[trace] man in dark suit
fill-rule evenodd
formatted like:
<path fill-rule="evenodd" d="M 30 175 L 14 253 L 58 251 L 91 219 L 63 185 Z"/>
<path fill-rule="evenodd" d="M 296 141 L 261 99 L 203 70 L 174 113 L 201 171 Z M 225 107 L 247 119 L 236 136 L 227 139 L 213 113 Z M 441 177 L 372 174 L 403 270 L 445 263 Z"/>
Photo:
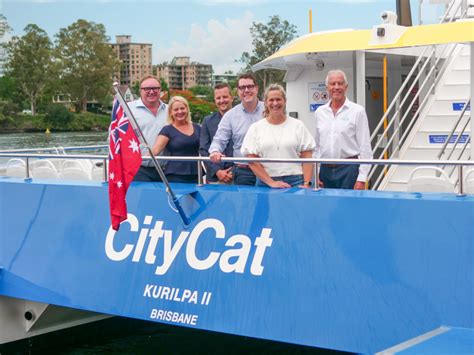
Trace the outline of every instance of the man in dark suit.
<path fill-rule="evenodd" d="M 223 115 L 232 108 L 232 104 L 233 98 L 231 93 L 231 89 L 228 83 L 219 83 L 215 85 L 214 92 L 214 100 L 217 107 L 218 111 L 204 118 L 202 125 L 200 139 L 200 146 L 199 150 L 201 156 L 210 156 L 208 151 Z M 232 183 L 233 177 L 231 169 L 232 167 L 232 163 L 226 162 L 214 163 L 210 162 L 206 162 L 206 181 L 209 183 L 222 183 L 227 184 Z M 225 156 L 229 157 L 233 157 L 233 142 L 230 140 L 224 152 Z"/>

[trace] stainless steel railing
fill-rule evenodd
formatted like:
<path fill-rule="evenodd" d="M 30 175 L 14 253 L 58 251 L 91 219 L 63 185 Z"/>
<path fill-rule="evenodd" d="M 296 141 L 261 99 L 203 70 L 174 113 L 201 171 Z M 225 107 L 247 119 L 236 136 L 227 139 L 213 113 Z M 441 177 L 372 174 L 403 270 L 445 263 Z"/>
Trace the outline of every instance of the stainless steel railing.
<path fill-rule="evenodd" d="M 450 160 L 457 148 L 458 144 L 463 144 L 459 154 L 455 159 L 461 159 L 468 146 L 470 142 L 470 135 L 463 143 L 463 137 L 467 137 L 464 134 L 467 128 L 471 121 L 470 115 L 466 120 L 462 128 L 458 131 L 458 126 L 459 126 L 464 116 L 467 109 L 471 102 L 469 99 L 464 105 L 461 113 L 452 128 L 438 154 L 437 157 L 439 160 L 447 151 L 448 145 L 451 141 L 453 137 L 456 137 L 450 148 L 451 150 L 445 159 Z M 451 177 L 456 169 L 452 169 L 452 171 L 448 175 Z M 468 158 L 470 160 L 470 154 Z"/>
<path fill-rule="evenodd" d="M 410 166 L 453 166 L 458 168 L 458 195 L 464 195 L 463 174 L 463 167 L 474 167 L 474 161 L 468 160 L 453 161 L 451 160 L 409 160 L 387 159 L 374 159 L 370 160 L 360 159 L 316 159 L 312 158 L 300 159 L 275 159 L 225 157 L 221 160 L 225 162 L 244 163 L 258 162 L 261 163 L 313 163 L 314 167 L 316 183 L 314 189 L 319 191 L 318 176 L 317 172 L 321 164 L 363 164 L 387 166 L 393 165 Z M 65 156 L 61 154 L 40 154 L 18 153 L 6 153 L 0 152 L 0 158 L 22 158 L 26 160 L 25 172 L 26 174 L 26 179 L 30 179 L 29 170 L 29 161 L 32 159 L 64 159 Z M 198 169 L 199 185 L 203 185 L 202 163 L 210 161 L 209 157 L 182 157 L 156 156 L 157 161 L 193 161 L 197 163 Z M 103 161 L 103 171 L 104 181 L 107 181 L 107 165 L 108 155 L 100 155 L 68 154 L 67 159 L 91 159 Z M 143 157 L 144 160 L 149 160 L 151 157 Z"/>
<path fill-rule="evenodd" d="M 60 146 L 54 147 L 36 148 L 20 149 L 4 150 L 0 150 L 0 153 L 24 153 L 55 152 L 56 154 L 63 153 L 69 151 L 92 150 L 99 150 L 108 149 L 108 145 L 91 145 L 87 146 L 62 147 Z"/>
<path fill-rule="evenodd" d="M 377 152 L 377 158 L 383 158 L 387 152 L 390 158 L 394 157 L 404 143 L 407 138 L 409 133 L 421 114 L 423 109 L 427 103 L 430 96 L 434 92 L 439 81 L 452 59 L 452 55 L 456 47 L 455 45 L 444 46 L 443 51 L 437 55 L 435 47 L 427 47 L 421 53 L 384 114 L 371 135 L 371 142 L 374 152 Z M 447 22 L 451 22 L 460 18 L 465 18 L 467 14 L 467 8 L 458 2 L 451 1 L 439 23 Z M 425 86 L 428 87 L 424 96 L 416 111 L 404 131 L 401 137 L 399 135 L 404 123 L 415 104 L 418 100 Z M 372 168 L 367 179 L 375 178 L 374 189 L 379 187 L 384 177 L 384 170 L 376 172 L 376 168 Z M 419 81 L 422 75 L 427 69 L 429 64 L 431 67 L 425 76 L 417 91 L 413 96 L 407 108 L 404 108 L 415 86 Z M 407 87 L 409 87 L 404 96 L 402 98 L 403 93 Z M 400 120 L 400 118 L 403 110 L 405 112 Z M 379 148 L 383 151 L 378 153 Z M 427 86 L 428 82 L 432 84 Z"/>

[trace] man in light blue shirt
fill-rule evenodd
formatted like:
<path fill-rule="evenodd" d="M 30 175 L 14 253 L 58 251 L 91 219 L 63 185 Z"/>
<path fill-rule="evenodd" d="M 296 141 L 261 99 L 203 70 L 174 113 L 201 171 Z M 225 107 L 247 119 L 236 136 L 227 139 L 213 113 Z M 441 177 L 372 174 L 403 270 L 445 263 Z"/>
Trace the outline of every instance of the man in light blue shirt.
<path fill-rule="evenodd" d="M 238 93 L 241 103 L 226 113 L 222 118 L 209 150 L 211 162 L 218 163 L 224 155 L 223 153 L 230 139 L 233 141 L 233 157 L 242 157 L 241 148 L 243 140 L 251 124 L 263 118 L 264 104 L 258 100 L 258 87 L 255 76 L 251 74 L 241 74 L 238 80 Z M 247 164 L 234 164 L 233 173 L 235 185 L 255 185 L 256 178 L 254 174 Z"/>
<path fill-rule="evenodd" d="M 160 82 L 155 77 L 149 76 L 142 79 L 140 86 L 140 99 L 130 102 L 129 106 L 149 146 L 152 147 L 156 140 L 160 131 L 166 123 L 168 111 L 167 105 L 161 101 L 160 97 L 161 87 Z M 162 181 L 158 173 L 150 160 L 144 160 L 133 181 Z M 142 147 L 142 156 L 148 155 L 148 150 Z"/>

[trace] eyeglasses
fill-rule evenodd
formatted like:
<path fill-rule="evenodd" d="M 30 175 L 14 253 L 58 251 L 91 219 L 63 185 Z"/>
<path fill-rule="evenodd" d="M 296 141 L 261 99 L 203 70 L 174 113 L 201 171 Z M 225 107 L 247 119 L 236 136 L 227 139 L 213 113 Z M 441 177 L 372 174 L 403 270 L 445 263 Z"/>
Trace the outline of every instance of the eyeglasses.
<path fill-rule="evenodd" d="M 141 89 L 145 91 L 147 93 L 148 93 L 152 91 L 157 91 L 161 90 L 161 87 L 142 87 Z"/>
<path fill-rule="evenodd" d="M 246 89 L 251 90 L 252 90 L 257 86 L 253 84 L 249 85 L 244 85 L 238 86 L 238 89 L 241 91 L 245 91 Z"/>

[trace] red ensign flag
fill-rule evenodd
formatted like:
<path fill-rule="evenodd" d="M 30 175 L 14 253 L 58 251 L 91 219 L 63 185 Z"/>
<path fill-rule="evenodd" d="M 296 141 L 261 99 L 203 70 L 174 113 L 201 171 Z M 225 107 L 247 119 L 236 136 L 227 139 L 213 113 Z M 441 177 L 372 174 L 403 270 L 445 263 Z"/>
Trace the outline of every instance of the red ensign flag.
<path fill-rule="evenodd" d="M 127 116 L 125 114 L 122 107 L 116 98 L 113 105 L 112 119 L 109 131 L 109 199 L 112 229 L 118 230 L 121 222 L 127 219 L 126 193 L 130 184 L 138 170 L 141 164 L 142 160 L 139 142 Z"/>

